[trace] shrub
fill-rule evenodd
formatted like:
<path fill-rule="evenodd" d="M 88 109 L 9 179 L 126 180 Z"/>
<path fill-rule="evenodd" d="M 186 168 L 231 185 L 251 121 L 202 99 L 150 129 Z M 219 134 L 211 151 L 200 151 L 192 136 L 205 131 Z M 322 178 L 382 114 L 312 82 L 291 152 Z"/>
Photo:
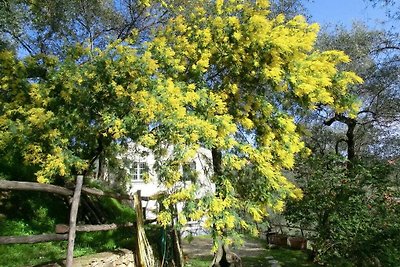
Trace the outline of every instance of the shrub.
<path fill-rule="evenodd" d="M 400 244 L 399 216 L 400 206 L 396 201 L 399 189 L 391 178 L 391 167 L 378 162 L 356 163 L 352 169 L 348 170 L 345 159 L 335 156 L 327 156 L 323 158 L 312 158 L 297 168 L 297 180 L 304 193 L 304 198 L 300 201 L 290 201 L 284 214 L 289 221 L 306 226 L 315 228 L 317 234 L 314 238 L 314 249 L 316 256 L 316 260 L 328 264 L 333 262 L 336 267 L 339 261 L 343 267 L 347 263 L 359 266 L 368 266 L 379 264 L 386 266 L 396 266 L 400 260 L 399 252 L 396 244 Z"/>

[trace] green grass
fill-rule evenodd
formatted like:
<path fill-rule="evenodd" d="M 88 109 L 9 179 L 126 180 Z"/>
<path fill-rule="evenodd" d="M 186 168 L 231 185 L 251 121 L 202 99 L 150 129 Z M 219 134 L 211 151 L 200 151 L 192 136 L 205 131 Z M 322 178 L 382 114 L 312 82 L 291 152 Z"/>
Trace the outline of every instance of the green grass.
<path fill-rule="evenodd" d="M 61 241 L 59 242 L 52 242 L 36 244 L 20 244 L 4 245 L 0 245 L 0 266 L 5 267 L 35 266 L 36 265 L 54 262 L 61 262 L 66 256 L 67 241 Z M 78 257 L 84 255 L 85 255 L 97 252 L 92 249 L 87 247 L 78 247 L 74 251 L 74 256 Z"/>
<path fill-rule="evenodd" d="M 308 256 L 305 252 L 298 250 L 294 250 L 282 248 L 276 248 L 274 249 L 270 249 L 260 256 L 254 257 L 243 257 L 242 260 L 244 266 L 259 266 L 261 267 L 266 266 L 270 266 L 266 257 L 271 256 L 276 260 L 280 262 L 282 266 L 299 267 L 313 267 L 320 266 L 308 260 Z"/>
<path fill-rule="evenodd" d="M 67 241 L 60 241 L 58 242 L 52 242 L 33 244 L 16 244 L 0 245 L 0 267 L 7 267 L 32 266 L 52 262 L 61 262 L 66 256 Z M 133 228 L 122 228 L 117 230 L 83 233 L 77 233 L 75 244 L 74 256 L 77 257 L 104 251 L 111 251 L 120 248 L 124 248 L 133 249 L 134 245 L 134 232 Z M 0 231 L 0 235 L 24 235 L 35 234 L 28 225 L 19 221 L 9 221 L 0 223 L 0 227 L 4 225 L 3 231 Z"/>
<path fill-rule="evenodd" d="M 211 262 L 212 262 L 212 257 L 210 256 L 201 256 L 196 258 L 190 259 L 186 262 L 185 267 L 209 267 Z"/>

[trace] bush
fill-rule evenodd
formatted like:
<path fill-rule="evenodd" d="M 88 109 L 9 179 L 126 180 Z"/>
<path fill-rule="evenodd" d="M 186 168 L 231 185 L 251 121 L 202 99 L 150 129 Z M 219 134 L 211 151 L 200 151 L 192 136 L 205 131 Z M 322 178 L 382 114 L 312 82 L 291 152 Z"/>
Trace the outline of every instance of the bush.
<path fill-rule="evenodd" d="M 135 219 L 135 212 L 133 208 L 126 205 L 120 203 L 120 201 L 110 197 L 103 197 L 99 198 L 98 202 L 101 208 L 104 212 L 105 215 L 106 213 L 107 219 L 106 217 L 107 222 L 118 223 L 122 223 L 133 222 Z"/>
<path fill-rule="evenodd" d="M 4 221 L 9 224 L 10 223 L 18 222 L 20 225 L 25 224 L 29 229 L 29 234 L 37 234 L 54 232 L 55 225 L 59 223 L 64 224 L 68 222 L 69 214 L 69 208 L 63 198 L 48 193 L 36 192 L 12 191 L 7 193 L 0 203 L 0 209 L 4 217 L 0 224 Z M 11 233 L 10 234 L 16 235 L 20 232 L 16 230 L 15 234 Z M 3 232 L 2 227 L 0 227 L 0 232 Z"/>
<path fill-rule="evenodd" d="M 0 236 L 10 236 L 14 235 L 18 236 L 29 235 L 33 234 L 33 232 L 30 226 L 25 222 L 21 220 L 7 220 L 3 219 L 1 220 L 0 221 Z"/>
<path fill-rule="evenodd" d="M 400 218 L 399 214 L 400 206 L 395 200 L 399 189 L 391 178 L 391 170 L 390 166 L 377 162 L 359 163 L 348 171 L 346 159 L 335 156 L 328 156 L 323 158 L 313 158 L 298 167 L 297 180 L 304 193 L 304 198 L 300 201 L 293 201 L 288 203 L 285 213 L 286 218 L 293 223 L 298 223 L 304 226 L 315 228 L 317 234 L 314 238 L 314 248 L 317 261 L 336 266 L 340 262 L 342 267 L 346 264 L 353 264 L 357 266 L 371 266 L 375 265 L 394 266 L 400 262 L 400 256 L 396 244 L 400 244 Z"/>

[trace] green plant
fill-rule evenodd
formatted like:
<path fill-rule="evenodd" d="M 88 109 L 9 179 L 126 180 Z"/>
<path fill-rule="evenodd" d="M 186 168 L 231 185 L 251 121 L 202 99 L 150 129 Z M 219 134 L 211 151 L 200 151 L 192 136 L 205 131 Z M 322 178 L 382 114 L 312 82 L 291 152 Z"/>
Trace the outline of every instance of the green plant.
<path fill-rule="evenodd" d="M 31 228 L 25 221 L 21 220 L 7 220 L 3 219 L 1 220 L 0 221 L 0 236 L 22 235 L 29 235 L 33 234 L 33 232 Z"/>
<path fill-rule="evenodd" d="M 377 162 L 355 162 L 353 167 L 349 169 L 346 160 L 340 157 L 330 155 L 325 157 L 314 157 L 298 168 L 297 180 L 304 191 L 304 198 L 300 201 L 292 201 L 288 203 L 285 213 L 286 218 L 291 222 L 314 228 L 317 234 L 312 238 L 314 242 L 314 251 L 317 261 L 335 264 L 341 261 L 341 265 L 352 264 L 356 266 L 368 266 L 379 263 L 385 266 L 395 266 L 400 260 L 396 244 L 400 244 L 400 232 L 398 227 L 400 220 L 398 214 L 400 207 L 394 200 L 398 193 L 398 189 L 391 178 L 391 170 L 390 166 Z"/>
<path fill-rule="evenodd" d="M 119 247 L 123 247 L 133 249 L 134 230 L 131 228 L 121 228 L 116 230 L 96 232 L 78 233 L 76 239 L 76 244 L 80 247 L 86 247 L 91 248 L 95 251 L 100 251 L 113 250 Z"/>
<path fill-rule="evenodd" d="M 0 266 L 5 267 L 13 267 L 32 266 L 49 262 L 55 262 L 64 258 L 65 258 L 67 244 L 66 240 L 61 242 L 53 242 L 34 244 L 20 244 L 4 245 L 0 245 Z"/>
<path fill-rule="evenodd" d="M 135 219 L 135 213 L 133 208 L 121 203 L 121 202 L 113 198 L 109 197 L 101 197 L 103 198 L 99 198 L 98 202 L 107 217 L 107 221 L 115 223 L 122 223 L 133 222 Z"/>

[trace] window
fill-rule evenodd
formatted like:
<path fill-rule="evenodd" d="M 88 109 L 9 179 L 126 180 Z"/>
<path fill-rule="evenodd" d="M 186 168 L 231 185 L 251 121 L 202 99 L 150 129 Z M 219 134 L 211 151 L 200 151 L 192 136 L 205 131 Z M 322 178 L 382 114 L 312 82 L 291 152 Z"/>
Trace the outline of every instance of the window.
<path fill-rule="evenodd" d="M 182 167 L 182 180 L 184 181 L 188 181 L 195 182 L 196 180 L 197 175 L 196 168 L 196 164 L 193 160 L 192 162 L 184 164 Z"/>
<path fill-rule="evenodd" d="M 148 168 L 147 163 L 143 162 L 134 162 L 132 167 L 133 179 L 134 180 L 144 180 L 144 177 L 147 172 L 148 172 Z"/>

